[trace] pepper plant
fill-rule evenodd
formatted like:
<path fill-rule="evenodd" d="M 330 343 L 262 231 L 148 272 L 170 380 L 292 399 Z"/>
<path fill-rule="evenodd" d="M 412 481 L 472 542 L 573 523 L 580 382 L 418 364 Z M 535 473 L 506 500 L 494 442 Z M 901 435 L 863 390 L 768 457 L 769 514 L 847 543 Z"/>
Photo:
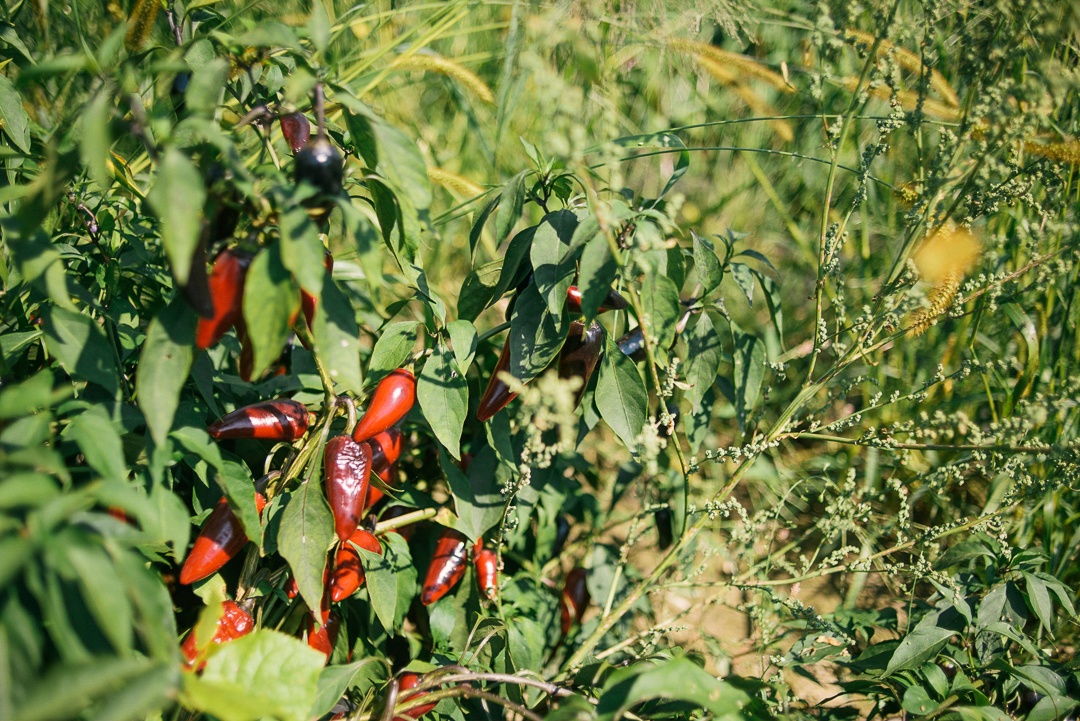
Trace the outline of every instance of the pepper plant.
<path fill-rule="evenodd" d="M 1077 15 L 1060 3 L 772 3 L 769 9 L 675 3 L 630 9 L 598 0 L 574 4 L 215 3 L 135 0 L 129 5 L 4 3 L 0 22 L 0 719 L 540 719 L 847 717 L 1068 718 L 1080 705 L 1077 640 L 1080 348 Z"/>

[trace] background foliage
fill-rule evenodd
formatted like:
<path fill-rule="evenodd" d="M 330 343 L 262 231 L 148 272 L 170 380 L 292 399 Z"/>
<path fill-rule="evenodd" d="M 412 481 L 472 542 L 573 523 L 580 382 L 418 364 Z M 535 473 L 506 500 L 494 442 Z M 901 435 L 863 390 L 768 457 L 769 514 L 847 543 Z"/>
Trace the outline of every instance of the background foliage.
<path fill-rule="evenodd" d="M 0 23 L 1 245 L 0 262 L 0 718 L 310 718 L 337 711 L 371 719 L 393 701 L 391 671 L 446 669 L 427 686 L 437 716 L 657 717 L 1068 717 L 1080 703 L 1077 646 L 1080 347 L 1078 13 L 1062 2 L 451 3 L 41 3 L 4 1 Z M 328 391 L 365 401 L 378 378 L 411 361 L 421 382 L 395 495 L 427 520 L 410 543 L 384 532 L 385 564 L 369 564 L 367 589 L 341 605 L 344 623 L 328 666 L 300 640 L 332 535 L 319 481 L 319 430 L 335 427 Z M 223 203 L 241 215 L 235 234 L 214 240 L 260 250 L 248 277 L 243 311 L 253 346 L 254 382 L 242 381 L 235 334 L 205 353 L 194 348 L 195 313 L 177 290 L 200 265 L 197 240 Z M 345 194 L 336 201 L 324 236 L 306 211 L 313 189 L 293 182 L 290 154 L 271 117 L 311 109 L 317 81 L 326 89 L 329 138 L 347 154 Z M 427 609 L 415 601 L 441 522 L 498 549 L 503 567 L 499 602 L 482 601 L 470 574 L 452 595 Z M 604 315 L 606 350 L 581 402 L 548 368 L 568 333 L 565 288 L 581 286 L 589 318 L 613 285 L 632 308 Z M 306 402 L 320 423 L 292 452 L 253 441 L 213 443 L 203 429 L 230 409 L 282 395 Z M 257 544 L 193 591 L 176 580 L 191 538 L 223 492 Z M 213 624 L 225 596 L 250 603 L 260 630 L 213 653 L 202 675 L 180 670 L 179 639 L 201 618 Z M 509 409 L 480 425 L 474 410 L 509 333 L 511 374 L 527 384 Z M 561 637 L 558 594 L 571 567 L 585 566 L 592 601 L 580 627 Z M 290 316 L 302 288 L 320 301 L 307 345 L 290 344 Z M 260 521 L 249 485 L 271 467 L 286 472 Z M 640 325 L 647 357 L 632 361 L 614 343 Z M 571 521 L 570 542 L 557 549 L 558 518 Z M 322 273 L 322 241 L 336 258 L 332 275 Z M 291 600 L 282 589 L 295 574 L 301 595 Z"/>

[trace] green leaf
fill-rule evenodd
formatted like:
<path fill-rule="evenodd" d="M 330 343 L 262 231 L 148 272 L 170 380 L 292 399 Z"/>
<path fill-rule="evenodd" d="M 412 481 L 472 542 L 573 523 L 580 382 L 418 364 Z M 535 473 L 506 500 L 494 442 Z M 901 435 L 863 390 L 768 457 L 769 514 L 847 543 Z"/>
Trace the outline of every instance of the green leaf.
<path fill-rule="evenodd" d="M 637 663 L 627 669 L 612 674 L 599 699 L 596 709 L 600 721 L 614 721 L 637 704 L 651 699 L 665 699 L 689 702 L 710 712 L 714 718 L 734 721 L 744 719 L 741 710 L 751 701 L 746 693 L 725 682 L 714 677 L 685 657 L 679 656 L 667 661 Z"/>
<path fill-rule="evenodd" d="M 468 477 L 459 468 L 444 452 L 440 451 L 440 465 L 449 485 L 454 498 L 454 507 L 458 518 L 453 526 L 473 541 L 481 537 L 501 520 L 505 503 L 496 475 L 497 461 L 491 449 L 486 447 L 471 461 Z"/>
<path fill-rule="evenodd" d="M 321 54 L 325 53 L 328 47 L 330 40 L 330 21 L 325 7 L 323 3 L 317 1 L 312 3 L 312 11 L 307 24 L 307 28 L 308 34 L 316 51 Z"/>
<path fill-rule="evenodd" d="M 193 73 L 185 93 L 185 105 L 189 114 L 209 116 L 213 115 L 223 92 L 230 70 L 229 62 L 223 58 L 217 58 L 196 68 Z"/>
<path fill-rule="evenodd" d="M 672 133 L 666 132 L 654 133 L 622 137 L 612 141 L 614 145 L 621 147 L 646 150 L 658 148 L 663 149 L 679 149 L 677 153 L 673 153 L 676 158 L 672 173 L 654 203 L 662 199 L 687 171 L 689 167 L 690 154 L 681 138 Z"/>
<path fill-rule="evenodd" d="M 277 540 L 277 549 L 289 564 L 295 577 L 301 595 L 310 608 L 319 608 L 323 594 L 323 573 L 326 563 L 327 552 L 334 538 L 332 513 L 323 494 L 321 484 L 309 479 L 298 489 L 290 494 L 283 510 Z"/>
<path fill-rule="evenodd" d="M 600 364 L 599 375 L 594 396 L 596 405 L 602 417 L 627 447 L 633 450 L 637 436 L 641 431 L 646 417 L 647 391 L 635 364 L 619 351 L 613 340 L 608 336 L 604 355 Z"/>
<path fill-rule="evenodd" d="M 221 645 L 209 658 L 203 675 L 185 674 L 183 696 L 187 705 L 226 721 L 253 721 L 269 717 L 285 721 L 307 721 L 318 690 L 318 680 L 326 658 L 302 641 L 269 629 L 260 629 L 248 635 Z"/>
<path fill-rule="evenodd" d="M 144 416 L 155 444 L 160 446 L 164 444 L 173 423 L 183 387 L 191 370 L 194 356 L 193 347 L 196 319 L 181 300 L 176 299 L 160 312 L 149 324 L 136 373 L 136 390 L 138 405 Z"/>
<path fill-rule="evenodd" d="M 56 357 L 66 372 L 73 377 L 97 384 L 114 394 L 118 391 L 118 375 L 115 351 L 99 325 L 87 315 L 62 308 L 50 307 L 43 310 L 46 346 L 50 354 Z"/>
<path fill-rule="evenodd" d="M 21 97 L 14 85 L 6 76 L 0 76 L 0 125 L 3 129 L 5 134 L 21 152 L 28 155 L 31 149 L 31 140 L 29 128 L 29 118 L 23 106 Z"/>
<path fill-rule="evenodd" d="M 943 645 L 955 634 L 962 630 L 964 625 L 963 619 L 955 609 L 949 608 L 932 612 L 923 617 L 916 625 L 901 641 L 890 658 L 884 674 L 887 676 L 904 669 L 917 668 L 929 659 L 934 657 Z"/>
<path fill-rule="evenodd" d="M 21 571 L 23 567 L 35 554 L 36 546 L 29 538 L 14 535 L 0 539 L 0 586 L 7 587 L 8 583 Z"/>
<path fill-rule="evenodd" d="M 404 537 L 397 533 L 390 533 L 382 536 L 384 555 L 392 568 L 396 585 L 397 600 L 395 617 L 391 628 L 399 629 L 408 613 L 413 600 L 418 593 L 418 569 L 413 561 L 408 542 Z"/>
<path fill-rule="evenodd" d="M 904 692 L 901 705 L 908 712 L 917 716 L 923 716 L 929 714 L 937 708 L 938 704 L 932 700 L 926 690 L 921 686 L 909 686 Z"/>
<path fill-rule="evenodd" d="M 413 352 L 417 342 L 419 322 L 414 321 L 402 321 L 388 324 L 383 327 L 375 344 L 368 365 L 369 376 L 379 377 L 401 367 Z"/>
<path fill-rule="evenodd" d="M 504 262 L 503 258 L 497 258 L 470 272 L 463 283 L 459 292 L 457 307 L 458 311 L 458 317 L 466 321 L 473 321 L 489 306 L 494 297 L 496 287 L 499 280 Z"/>
<path fill-rule="evenodd" d="M 329 272 L 323 268 L 325 276 L 321 286 L 321 294 L 316 309 L 312 332 L 315 340 L 315 349 L 332 380 L 346 390 L 359 394 L 364 386 L 360 360 L 359 326 L 351 302 L 332 279 Z"/>
<path fill-rule="evenodd" d="M 521 171 L 512 178 L 504 187 L 498 199 L 498 207 L 495 220 L 495 243 L 497 248 L 507 238 L 520 218 L 523 209 L 525 193 L 525 181 L 528 171 Z"/>
<path fill-rule="evenodd" d="M 397 128 L 382 121 L 372 123 L 372 129 L 377 146 L 378 158 L 378 170 L 391 184 L 396 192 L 406 197 L 413 207 L 423 210 L 430 206 L 432 195 L 425 161 L 415 143 L 403 132 Z"/>
<path fill-rule="evenodd" d="M 569 326 L 565 313 L 551 314 L 536 285 L 529 285 L 519 296 L 514 306 L 509 334 L 511 355 L 509 372 L 523 383 L 528 383 L 548 366 L 558 353 L 565 341 Z"/>
<path fill-rule="evenodd" d="M 75 571 L 81 587 L 83 600 L 98 627 L 109 641 L 118 654 L 125 654 L 132 646 L 132 608 L 114 568 L 112 560 L 100 546 L 84 543 L 71 545 L 65 549 L 65 554 Z"/>
<path fill-rule="evenodd" d="M 52 666 L 49 672 L 31 687 L 23 701 L 18 705 L 16 716 L 21 721 L 52 721 L 63 718 L 73 718 L 97 700 L 107 697 L 119 691 L 134 678 L 155 665 L 149 659 L 137 656 L 124 658 L 114 657 L 99 657 L 80 663 L 63 663 Z"/>
<path fill-rule="evenodd" d="M 520 232 L 513 237 L 507 247 L 504 257 L 499 279 L 492 297 L 497 299 L 509 290 L 516 287 L 526 276 L 530 268 L 524 261 L 529 257 L 532 244 L 538 226 L 533 226 Z"/>
<path fill-rule="evenodd" d="M 597 232 L 585 245 L 581 256 L 578 286 L 582 293 L 582 310 L 586 324 L 595 318 L 600 307 L 610 293 L 617 274 L 617 264 L 611 253 L 608 239 L 603 232 Z"/>
<path fill-rule="evenodd" d="M 178 666 L 174 663 L 169 665 L 157 665 L 126 681 L 122 688 L 106 696 L 91 709 L 87 717 L 89 721 L 133 721 L 149 718 L 160 709 L 168 705 L 173 697 L 180 680 L 180 672 Z"/>
<path fill-rule="evenodd" d="M 1028 602 L 1039 621 L 1041 629 L 1045 629 L 1052 632 L 1054 616 L 1053 607 L 1047 587 L 1044 581 L 1028 572 L 1021 572 L 1026 583 Z"/>
<path fill-rule="evenodd" d="M 703 400 L 715 381 L 723 355 L 721 340 L 708 313 L 701 313 L 694 327 L 686 338 L 688 362 L 685 380 L 692 385 L 688 393 L 692 408 L 695 412 L 699 411 Z"/>
<path fill-rule="evenodd" d="M 738 286 L 746 297 L 751 307 L 753 303 L 754 281 L 754 274 L 750 267 L 741 263 L 732 263 L 731 268 L 732 276 Z"/>
<path fill-rule="evenodd" d="M 160 232 L 165 250 L 171 266 L 173 275 L 179 285 L 185 285 L 188 281 L 201 227 L 201 221 L 206 192 L 202 177 L 194 163 L 182 152 L 173 146 L 166 150 L 159 166 L 155 182 L 146 199 L 160 220 Z"/>
<path fill-rule="evenodd" d="M 0 353 L 2 353 L 4 363 L 10 365 L 17 361 L 23 352 L 43 336 L 42 331 L 38 330 L 9 333 L 0 336 Z"/>
<path fill-rule="evenodd" d="M 567 253 L 578 222 L 576 215 L 567 209 L 545 215 L 533 237 L 530 254 L 531 262 L 534 272 L 534 284 L 545 302 L 548 311 L 552 314 L 561 314 L 565 302 L 567 289 L 572 283 L 576 271 L 575 254 Z"/>
<path fill-rule="evenodd" d="M 128 474 L 121 437 L 103 406 L 93 406 L 72 419 L 63 435 L 71 437 L 77 443 L 85 458 L 88 465 L 107 479 L 123 482 Z"/>
<path fill-rule="evenodd" d="M 641 298 L 644 311 L 648 318 L 648 329 L 656 348 L 666 360 L 668 350 L 674 342 L 678 320 L 682 311 L 679 299 L 678 289 L 670 278 L 664 275 L 657 275 L 643 286 Z"/>
<path fill-rule="evenodd" d="M 742 332 L 732 323 L 734 348 L 733 359 L 733 384 L 735 391 L 736 418 L 741 433 L 745 433 L 747 420 L 751 412 L 757 407 L 765 368 L 765 345 L 758 337 Z"/>
<path fill-rule="evenodd" d="M 393 635 L 398 598 L 398 591 L 394 571 L 393 559 L 386 555 L 381 555 L 362 548 L 357 548 L 364 568 L 367 587 L 372 607 L 380 622 L 390 635 Z"/>
<path fill-rule="evenodd" d="M 446 329 L 449 335 L 452 347 L 459 369 L 467 370 L 471 364 L 476 352 L 478 341 L 478 334 L 474 325 L 466 320 L 456 320 L 447 324 Z"/>
<path fill-rule="evenodd" d="M 324 276 L 325 249 L 319 239 L 318 229 L 304 208 L 296 207 L 281 215 L 280 221 L 281 255 L 282 264 L 294 277 L 301 287 L 317 298 L 321 292 Z"/>
<path fill-rule="evenodd" d="M 285 346 L 290 330 L 290 318 L 300 305 L 298 291 L 290 275 L 282 263 L 278 244 L 274 244 L 258 253 L 252 262 L 246 276 L 243 303 L 243 314 L 248 335 L 254 348 L 253 379 L 261 376 L 280 355 Z"/>
<path fill-rule="evenodd" d="M 703 291 L 706 295 L 719 286 L 722 279 L 722 267 L 711 242 L 706 238 L 698 235 L 691 230 L 693 241 L 693 252 L 695 268 L 697 272 L 698 282 L 703 286 Z"/>
<path fill-rule="evenodd" d="M 215 476 L 215 480 L 222 489 L 233 511 L 242 524 L 246 537 L 261 547 L 262 530 L 255 500 L 254 483 L 250 472 L 245 464 L 232 461 L 223 461 L 220 470 Z"/>
<path fill-rule="evenodd" d="M 353 689 L 362 696 L 366 691 L 385 679 L 386 668 L 377 658 L 371 657 L 350 664 L 331 666 L 323 669 L 319 675 L 317 695 L 308 716 L 317 719 L 328 713 L 348 689 Z"/>
<path fill-rule="evenodd" d="M 460 438 L 468 408 L 468 384 L 451 351 L 440 338 L 435 351 L 426 361 L 417 382 L 417 399 L 429 424 L 437 439 L 456 459 L 460 459 Z"/>
<path fill-rule="evenodd" d="M 107 190 L 111 184 L 112 177 L 108 169 L 108 163 L 112 140 L 109 129 L 113 105 L 113 99 L 109 86 L 103 86 L 81 113 L 82 130 L 79 140 L 82 159 L 92 180 L 103 190 Z"/>

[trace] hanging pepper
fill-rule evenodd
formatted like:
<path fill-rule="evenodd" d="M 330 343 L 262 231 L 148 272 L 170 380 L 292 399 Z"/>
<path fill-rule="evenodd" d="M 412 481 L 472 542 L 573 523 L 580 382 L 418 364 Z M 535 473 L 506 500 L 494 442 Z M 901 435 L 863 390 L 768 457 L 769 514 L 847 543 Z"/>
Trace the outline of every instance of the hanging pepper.
<path fill-rule="evenodd" d="M 223 604 L 222 614 L 217 622 L 214 635 L 208 644 L 201 648 L 197 647 L 195 628 L 189 632 L 181 645 L 181 650 L 185 660 L 185 667 L 201 672 L 206 664 L 205 655 L 207 650 L 211 644 L 221 644 L 231 641 L 248 634 L 254 629 L 254 621 L 250 614 L 236 603 L 227 599 Z"/>
<path fill-rule="evenodd" d="M 206 349 L 216 344 L 226 332 L 234 326 L 242 317 L 242 303 L 245 277 L 253 256 L 239 250 L 233 248 L 223 251 L 215 260 L 209 281 L 209 286 L 213 309 L 213 316 L 209 319 L 200 317 L 196 329 L 196 346 L 200 349 Z"/>
<path fill-rule="evenodd" d="M 574 377 L 582 378 L 582 384 L 577 392 L 577 402 L 582 397 L 597 363 L 603 346 L 604 330 L 598 322 L 594 321 L 587 330 L 582 322 L 574 321 L 559 356 L 558 371 L 560 378 L 566 379 Z"/>
<path fill-rule="evenodd" d="M 334 569 L 329 580 L 328 587 L 331 601 L 337 603 L 354 594 L 365 582 L 365 575 L 359 554 L 352 544 L 364 549 L 381 555 L 383 551 L 381 544 L 373 534 L 364 529 L 357 529 L 347 541 L 341 544 L 336 554 L 334 562 Z"/>
<path fill-rule="evenodd" d="M 356 531 L 363 513 L 368 491 L 371 468 L 371 449 L 367 443 L 358 443 L 345 434 L 328 440 L 324 450 L 324 469 L 326 496 L 334 517 L 335 530 L 339 539 L 345 541 Z"/>
<path fill-rule="evenodd" d="M 298 112 L 282 115 L 279 119 L 279 123 L 282 134 L 294 155 L 300 152 L 309 141 L 311 133 L 310 123 L 305 115 Z"/>
<path fill-rule="evenodd" d="M 662 508 L 656 512 L 654 518 L 658 534 L 658 549 L 665 550 L 672 545 L 673 540 L 672 523 L 672 514 L 670 508 Z"/>
<path fill-rule="evenodd" d="M 400 430 L 394 426 L 373 436 L 368 442 L 371 447 L 373 469 L 387 469 L 398 460 L 403 449 L 403 436 Z"/>
<path fill-rule="evenodd" d="M 422 588 L 421 601 L 424 606 L 430 605 L 444 596 L 460 581 L 466 570 L 468 540 L 462 533 L 446 527 L 437 541 L 434 554 Z"/>
<path fill-rule="evenodd" d="M 628 301 L 615 290 L 611 289 L 599 308 L 597 312 L 601 313 L 613 310 L 623 310 L 629 307 Z M 583 295 L 580 289 L 576 286 L 570 286 L 567 290 L 567 295 L 566 306 L 569 312 L 573 314 L 579 314 L 583 311 L 581 304 Z"/>
<path fill-rule="evenodd" d="M 398 704 L 402 704 L 422 695 L 421 693 L 416 693 L 400 696 L 401 692 L 415 688 L 420 682 L 422 676 L 412 672 L 405 672 L 400 678 L 398 684 L 399 693 Z M 432 710 L 438 704 L 433 702 L 417 705 L 404 712 L 400 715 L 394 717 L 394 721 L 414 721 Z"/>
<path fill-rule="evenodd" d="M 482 423 L 488 420 L 505 407 L 516 397 L 516 393 L 511 392 L 510 387 L 500 378 L 500 374 L 509 368 L 510 360 L 510 340 L 508 336 L 498 361 L 493 371 L 486 388 L 478 404 L 476 418 Z"/>
<path fill-rule="evenodd" d="M 497 556 L 494 550 L 483 548 L 483 539 L 478 539 L 474 549 L 474 565 L 477 577 L 477 582 L 483 596 L 493 601 L 498 593 L 498 579 Z"/>
<path fill-rule="evenodd" d="M 640 326 L 627 333 L 616 342 L 617 347 L 627 356 L 635 361 L 639 361 L 645 358 L 645 347 L 643 330 Z"/>
<path fill-rule="evenodd" d="M 204 522 L 180 573 L 180 583 L 187 585 L 203 579 L 214 573 L 235 557 L 248 541 L 241 522 L 232 510 L 226 498 L 222 497 L 213 510 Z M 257 511 L 261 514 L 266 502 L 265 495 L 256 491 L 255 500 Z"/>
<path fill-rule="evenodd" d="M 280 441 L 290 441 L 300 437 L 307 431 L 309 420 L 308 411 L 303 404 L 293 400 L 280 399 L 258 403 L 237 409 L 225 415 L 206 430 L 216 440 L 241 438 Z"/>
<path fill-rule="evenodd" d="M 340 626 L 341 617 L 335 612 L 324 610 L 321 613 L 323 623 L 316 628 L 315 623 L 315 611 L 309 612 L 305 617 L 305 628 L 308 646 L 323 653 L 329 659 L 334 647 Z"/>
<path fill-rule="evenodd" d="M 557 557 L 561 552 L 569 536 L 571 525 L 567 517 L 563 515 L 559 515 L 556 520 L 556 533 L 552 548 L 551 554 L 552 558 Z"/>
<path fill-rule="evenodd" d="M 363 441 L 387 430 L 405 418 L 416 401 L 416 379 L 412 372 L 406 369 L 397 369 L 381 380 L 377 386 L 370 400 L 367 411 L 357 424 L 352 437 L 358 441 Z"/>
<path fill-rule="evenodd" d="M 590 598 L 586 582 L 586 571 L 580 567 L 576 567 L 567 575 L 560 601 L 561 629 L 565 636 L 575 624 L 580 622 Z"/>

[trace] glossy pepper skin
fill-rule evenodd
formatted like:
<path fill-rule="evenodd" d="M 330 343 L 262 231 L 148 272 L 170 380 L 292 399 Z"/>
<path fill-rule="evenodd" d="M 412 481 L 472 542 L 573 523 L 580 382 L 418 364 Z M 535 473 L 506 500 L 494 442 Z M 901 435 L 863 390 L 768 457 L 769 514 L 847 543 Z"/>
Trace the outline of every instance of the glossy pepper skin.
<path fill-rule="evenodd" d="M 415 688 L 419 683 L 422 677 L 418 674 L 411 672 L 406 672 L 400 677 L 398 686 L 399 690 L 398 704 L 407 701 L 420 695 L 421 694 L 402 694 L 402 692 Z M 434 709 L 437 703 L 426 703 L 411 708 L 400 715 L 394 717 L 394 721 L 408 721 L 417 719 Z"/>
<path fill-rule="evenodd" d="M 358 443 L 346 434 L 329 439 L 324 449 L 324 472 L 326 496 L 334 517 L 336 535 L 344 542 L 357 530 L 367 498 L 371 468 L 371 449 L 367 443 Z"/>
<path fill-rule="evenodd" d="M 428 606 L 440 599 L 456 586 L 466 571 L 468 539 L 455 529 L 446 528 L 437 541 L 434 554 L 423 584 L 421 598 L 422 605 Z"/>
<path fill-rule="evenodd" d="M 620 294 L 612 288 L 598 310 L 598 313 L 607 312 L 613 310 L 623 310 L 629 307 L 628 301 Z M 566 306 L 569 312 L 576 314 L 582 313 L 582 291 L 576 286 L 570 286 L 567 291 L 567 295 Z"/>
<path fill-rule="evenodd" d="M 346 543 L 342 543 L 335 556 L 334 569 L 329 579 L 328 587 L 331 601 L 335 603 L 340 602 L 352 595 L 363 585 L 366 579 L 361 560 L 360 555 L 351 544 L 380 555 L 384 552 L 377 538 L 367 530 L 357 529 Z"/>
<path fill-rule="evenodd" d="M 403 437 L 399 429 L 393 427 L 372 437 L 368 442 L 371 448 L 372 456 L 372 472 L 385 484 L 392 485 L 392 481 L 397 478 L 397 461 L 403 449 Z M 365 509 L 370 508 L 386 495 L 382 490 L 372 483 L 369 487 Z"/>
<path fill-rule="evenodd" d="M 359 441 L 367 440 L 387 430 L 405 418 L 416 401 L 416 378 L 412 372 L 406 369 L 397 369 L 380 381 L 369 402 L 367 410 L 356 426 L 353 435 L 354 440 Z"/>
<path fill-rule="evenodd" d="M 598 361 L 603 347 L 604 333 L 603 327 L 595 321 L 586 329 L 582 322 L 574 321 L 559 356 L 558 371 L 560 378 L 566 379 L 576 377 L 582 379 L 582 384 L 577 392 L 577 400 L 580 401 Z"/>
<path fill-rule="evenodd" d="M 248 540 L 240 521 L 230 507 L 226 498 L 222 497 L 203 524 L 191 550 L 186 559 L 180 574 L 180 583 L 187 585 L 203 579 L 213 574 L 239 553 Z M 266 502 L 266 497 L 256 491 L 255 498 L 257 511 L 261 514 Z"/>
<path fill-rule="evenodd" d="M 590 598 L 586 582 L 586 571 L 580 567 L 576 567 L 567 575 L 561 596 L 560 604 L 561 627 L 563 635 L 567 634 L 574 625 L 580 621 L 589 602 Z"/>
<path fill-rule="evenodd" d="M 671 546 L 673 542 L 672 521 L 672 517 L 671 510 L 667 508 L 659 509 L 655 514 L 655 519 L 658 535 L 658 549 L 665 550 Z"/>
<path fill-rule="evenodd" d="M 199 318 L 196 330 L 196 346 L 200 349 L 207 349 L 216 344 L 242 317 L 242 301 L 246 274 L 253 256 L 236 249 L 227 249 L 220 254 L 214 263 L 209 280 L 210 295 L 213 307 L 213 314 L 211 318 Z"/>
<path fill-rule="evenodd" d="M 474 564 L 478 585 L 483 596 L 490 600 L 494 600 L 498 594 L 498 579 L 497 556 L 494 550 L 481 548 L 482 540 L 478 540 L 474 553 Z"/>
<path fill-rule="evenodd" d="M 325 135 L 318 135 L 306 144 L 295 156 L 294 175 L 296 182 L 306 182 L 311 184 L 325 196 L 336 196 L 342 191 L 344 163 L 343 157 Z"/>
<path fill-rule="evenodd" d="M 323 653 L 329 659 L 334 647 L 340 626 L 341 617 L 335 612 L 322 611 L 322 624 L 316 628 L 314 612 L 309 612 L 305 617 L 305 627 L 307 642 L 310 647 Z"/>
<path fill-rule="evenodd" d="M 298 112 L 282 115 L 279 119 L 279 123 L 282 134 L 294 155 L 298 153 L 308 144 L 311 134 L 311 126 L 306 116 Z"/>
<path fill-rule="evenodd" d="M 307 431 L 310 416 L 305 406 L 297 401 L 282 399 L 277 399 L 247 406 L 230 412 L 206 429 L 215 440 L 230 439 L 256 439 L 276 441 L 290 441 L 300 437 Z"/>
<path fill-rule="evenodd" d="M 250 614 L 233 601 L 227 599 L 223 604 L 223 612 L 217 623 L 215 633 L 209 644 L 222 644 L 231 641 L 248 634 L 254 629 L 255 623 Z M 198 671 L 202 671 L 206 664 L 205 660 L 199 661 L 199 657 L 204 654 L 209 645 L 200 650 L 196 645 L 196 639 L 194 629 L 188 634 L 181 645 L 181 650 L 185 660 L 185 667 Z"/>
<path fill-rule="evenodd" d="M 644 334 L 642 329 L 638 327 L 621 337 L 616 343 L 618 348 L 627 356 L 636 362 L 644 359 L 646 351 L 645 352 Z"/>
<path fill-rule="evenodd" d="M 554 542 L 552 548 L 551 554 L 553 558 L 558 556 L 561 552 L 569 536 L 571 525 L 566 516 L 561 515 L 556 518 L 556 533 Z"/>
<path fill-rule="evenodd" d="M 510 362 L 510 341 L 508 336 L 502 352 L 489 380 L 488 384 L 478 404 L 476 418 L 482 423 L 488 420 L 505 407 L 518 395 L 512 392 L 507 384 L 499 377 L 501 373 L 508 370 Z"/>

